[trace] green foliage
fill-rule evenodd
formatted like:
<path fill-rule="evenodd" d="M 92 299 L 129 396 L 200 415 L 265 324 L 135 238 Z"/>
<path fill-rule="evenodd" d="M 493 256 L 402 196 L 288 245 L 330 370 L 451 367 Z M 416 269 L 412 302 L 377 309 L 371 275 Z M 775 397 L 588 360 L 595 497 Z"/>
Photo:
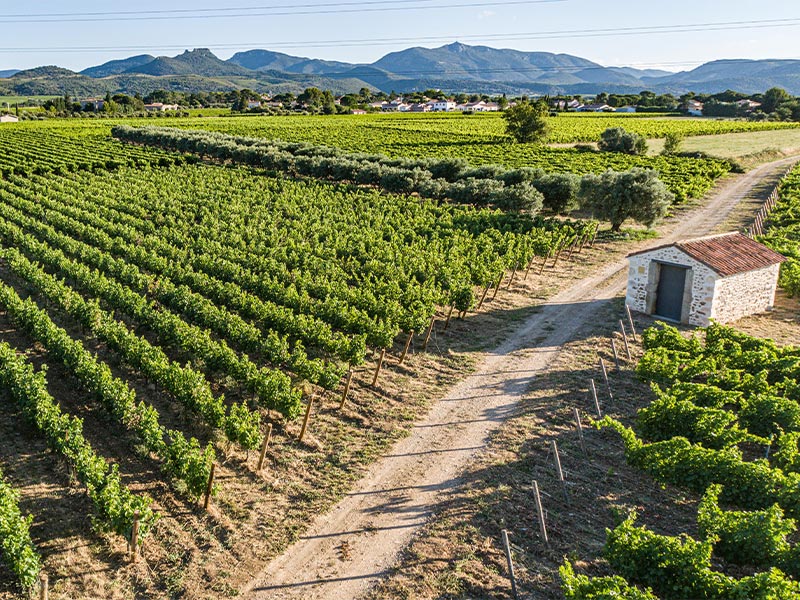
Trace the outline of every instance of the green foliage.
<path fill-rule="evenodd" d="M 777 503 L 760 511 L 722 511 L 718 502 L 722 489 L 721 485 L 712 485 L 707 490 L 698 508 L 698 523 L 700 538 L 714 542 L 714 552 L 729 562 L 736 564 L 770 568 L 776 564 L 786 555 L 790 548 L 787 537 L 796 530 L 795 520 L 784 518 L 784 512 Z"/>
<path fill-rule="evenodd" d="M 116 465 L 111 466 L 101 457 L 96 454 L 83 435 L 83 424 L 80 419 L 63 414 L 58 405 L 48 392 L 45 370 L 35 373 L 33 367 L 24 357 L 18 356 L 13 348 L 6 343 L 0 343 L 0 382 L 21 409 L 27 419 L 46 440 L 50 448 L 64 457 L 72 466 L 79 481 L 85 486 L 98 514 L 98 525 L 113 531 L 130 540 L 135 512 L 140 514 L 139 542 L 145 538 L 157 518 L 150 507 L 152 500 L 147 496 L 136 496 L 122 484 Z"/>
<path fill-rule="evenodd" d="M 502 113 L 506 124 L 506 133 L 519 143 L 543 143 L 547 138 L 550 127 L 547 119 L 549 108 L 546 102 L 540 100 L 536 102 L 519 102 L 514 106 L 508 108 Z"/>
<path fill-rule="evenodd" d="M 665 216 L 675 197 L 653 171 L 635 168 L 629 171 L 621 173 L 608 171 L 599 176 L 585 176 L 581 183 L 581 199 L 583 206 L 591 210 L 596 218 L 612 222 L 612 231 L 618 231 L 625 220 L 630 218 L 649 227 Z"/>
<path fill-rule="evenodd" d="M 605 130 L 601 135 L 598 143 L 598 147 L 601 151 L 610 152 L 616 152 L 633 155 L 643 155 L 647 153 L 647 146 L 646 139 L 642 136 L 636 133 L 630 132 L 621 127 L 613 127 Z"/>
<path fill-rule="evenodd" d="M 575 574 L 574 569 L 568 560 L 558 569 L 561 580 L 561 588 L 566 600 L 658 600 L 651 590 L 642 590 L 630 584 L 626 580 L 619 576 L 590 578 L 584 575 Z"/>
<path fill-rule="evenodd" d="M 668 132 L 664 139 L 664 146 L 662 152 L 663 155 L 668 156 L 674 155 L 679 152 L 684 140 L 684 136 L 677 132 Z"/>
<path fill-rule="evenodd" d="M 781 265 L 779 284 L 790 296 L 800 296 L 800 217 L 798 211 L 800 207 L 800 166 L 796 166 L 781 182 L 779 188 L 779 200 L 767 219 L 765 235 L 759 236 L 758 240 L 787 257 L 787 261 Z"/>
<path fill-rule="evenodd" d="M 30 590 L 36 584 L 41 568 L 41 560 L 30 537 L 30 526 L 33 520 L 33 515 L 23 516 L 18 506 L 19 494 L 11 485 L 4 480 L 0 470 L 0 555 L 21 587 L 26 590 Z"/>
<path fill-rule="evenodd" d="M 712 541 L 697 541 L 685 535 L 678 537 L 659 536 L 642 527 L 636 526 L 636 516 L 633 512 L 627 519 L 613 530 L 607 530 L 605 556 L 613 568 L 625 579 L 650 588 L 663 600 L 708 599 L 721 599 L 730 583 L 728 577 L 711 569 Z"/>

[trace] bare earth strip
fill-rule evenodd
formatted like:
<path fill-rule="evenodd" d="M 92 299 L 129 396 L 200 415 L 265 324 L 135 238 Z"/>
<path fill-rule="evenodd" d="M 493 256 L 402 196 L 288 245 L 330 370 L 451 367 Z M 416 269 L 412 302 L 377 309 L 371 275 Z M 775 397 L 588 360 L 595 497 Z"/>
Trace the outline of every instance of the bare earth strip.
<path fill-rule="evenodd" d="M 474 373 L 453 387 L 447 395 L 435 403 L 425 418 L 416 424 L 410 436 L 398 442 L 388 454 L 374 464 L 346 497 L 329 512 L 318 517 L 299 541 L 274 560 L 242 591 L 247 598 L 341 600 L 356 598 L 386 574 L 415 532 L 424 524 L 441 493 L 459 484 L 459 477 L 475 454 L 485 447 L 489 436 L 514 412 L 519 399 L 523 397 L 533 378 L 544 373 L 564 344 L 569 341 L 579 328 L 591 320 L 600 306 L 623 291 L 627 276 L 627 261 L 618 259 L 594 275 L 578 281 L 549 300 L 498 347 L 491 351 Z M 709 233 L 724 223 L 729 214 L 758 184 L 783 172 L 796 158 L 769 163 L 725 183 L 710 200 L 666 226 L 661 239 L 638 245 L 642 248 Z"/>

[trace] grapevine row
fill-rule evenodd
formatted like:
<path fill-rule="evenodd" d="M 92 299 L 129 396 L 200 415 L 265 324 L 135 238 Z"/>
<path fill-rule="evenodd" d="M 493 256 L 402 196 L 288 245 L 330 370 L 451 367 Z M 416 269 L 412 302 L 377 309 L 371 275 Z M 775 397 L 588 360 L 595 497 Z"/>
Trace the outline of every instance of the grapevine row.
<path fill-rule="evenodd" d="M 33 365 L 3 341 L 0 345 L 0 382 L 20 408 L 28 420 L 44 437 L 52 450 L 62 455 L 73 468 L 78 480 L 85 486 L 98 514 L 99 523 L 130 541 L 135 514 L 140 514 L 139 542 L 145 538 L 157 517 L 150 507 L 152 500 L 146 495 L 134 495 L 121 481 L 117 465 L 110 465 L 101 457 L 97 455 L 83 435 L 83 423 L 81 419 L 64 414 L 47 390 L 46 373 L 44 369 L 38 373 L 34 371 Z"/>
<path fill-rule="evenodd" d="M 0 283 L 0 304 L 8 313 L 11 318 L 46 349 L 56 359 L 62 361 L 84 388 L 92 392 L 106 410 L 123 426 L 138 435 L 147 449 L 162 460 L 162 467 L 165 472 L 186 484 L 189 497 L 198 498 L 205 489 L 215 455 L 211 445 L 202 450 L 196 439 L 188 439 L 179 431 L 167 430 L 159 424 L 159 416 L 155 408 L 140 401 L 137 405 L 135 392 L 123 381 L 113 376 L 109 367 L 86 350 L 80 342 L 71 338 L 67 332 L 53 323 L 46 311 L 42 310 L 30 299 L 22 300 L 10 286 Z"/>
<path fill-rule="evenodd" d="M 163 387 L 178 401 L 201 416 L 209 426 L 222 430 L 230 441 L 238 443 L 244 448 L 251 449 L 258 447 L 262 438 L 259 433 L 260 417 L 258 413 L 251 412 L 244 404 L 234 403 L 226 414 L 223 398 L 214 395 L 208 382 L 202 374 L 189 366 L 184 367 L 168 359 L 164 352 L 133 332 L 123 323 L 114 319 L 111 314 L 103 310 L 94 302 L 88 302 L 68 286 L 32 263 L 14 248 L 3 250 L 2 254 L 12 272 L 34 288 L 37 293 L 66 312 L 84 327 L 90 330 L 123 358 L 126 362 Z M 40 256 L 45 249 L 39 245 Z"/>
<path fill-rule="evenodd" d="M 19 493 L 8 482 L 4 480 L 2 471 L 0 471 L 0 555 L 22 588 L 29 590 L 36 584 L 41 568 L 41 560 L 31 539 L 29 530 L 33 519 L 32 514 L 26 517 L 22 515 L 18 504 L 19 500 Z"/>
<path fill-rule="evenodd" d="M 67 257 L 60 251 L 38 241 L 5 219 L 12 209 L 0 203 L 0 235 L 11 244 L 23 249 L 37 260 L 55 269 L 86 291 L 102 299 L 115 309 L 121 310 L 139 322 L 144 324 L 165 344 L 173 345 L 190 355 L 202 359 L 207 369 L 212 372 L 225 372 L 244 384 L 248 391 L 256 395 L 264 408 L 275 409 L 288 418 L 294 418 L 301 410 L 300 392 L 293 387 L 290 378 L 281 372 L 258 367 L 247 358 L 238 356 L 224 341 L 215 341 L 208 332 L 185 322 L 172 313 L 146 301 L 142 296 L 80 263 Z"/>

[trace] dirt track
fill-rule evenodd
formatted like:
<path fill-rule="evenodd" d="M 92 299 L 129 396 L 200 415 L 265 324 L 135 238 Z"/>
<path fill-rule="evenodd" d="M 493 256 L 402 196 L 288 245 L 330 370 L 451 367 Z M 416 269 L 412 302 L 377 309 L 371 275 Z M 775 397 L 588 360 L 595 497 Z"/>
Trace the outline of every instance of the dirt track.
<path fill-rule="evenodd" d="M 601 271 L 574 284 L 542 305 L 541 310 L 522 323 L 512 336 L 490 352 L 474 373 L 453 387 L 448 394 L 434 404 L 427 416 L 416 424 L 410 436 L 397 443 L 388 454 L 374 464 L 344 499 L 328 513 L 319 516 L 297 543 L 267 565 L 242 592 L 246 598 L 261 599 L 313 598 L 317 600 L 345 600 L 359 597 L 393 565 L 398 554 L 430 515 L 428 507 L 434 505 L 442 491 L 458 484 L 458 478 L 474 455 L 486 446 L 488 435 L 502 424 L 525 393 L 532 378 L 544 373 L 561 348 L 603 303 L 623 292 L 628 271 L 625 259 L 608 264 Z M 727 181 L 700 207 L 663 226 L 661 238 L 637 245 L 637 249 L 710 233 L 724 223 L 733 208 L 766 179 L 773 178 L 797 158 L 773 162 Z"/>

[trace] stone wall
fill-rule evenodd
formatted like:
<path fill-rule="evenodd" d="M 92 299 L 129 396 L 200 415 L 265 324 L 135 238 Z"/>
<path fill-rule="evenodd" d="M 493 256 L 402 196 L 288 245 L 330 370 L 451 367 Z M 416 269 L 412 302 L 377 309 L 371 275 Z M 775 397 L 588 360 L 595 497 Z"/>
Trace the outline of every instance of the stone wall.
<path fill-rule="evenodd" d="M 687 283 L 681 320 L 690 324 L 704 326 L 708 324 L 711 317 L 715 286 L 718 276 L 715 272 L 702 263 L 692 258 L 676 247 L 672 246 L 629 257 L 629 272 L 626 302 L 631 309 L 651 315 L 655 309 L 656 294 L 659 277 L 659 262 L 669 263 L 689 267 L 686 280 Z"/>
<path fill-rule="evenodd" d="M 712 317 L 716 321 L 720 323 L 728 323 L 739 319 L 745 316 L 766 311 L 773 307 L 780 265 L 776 264 L 768 267 L 719 279 L 715 288 Z"/>
<path fill-rule="evenodd" d="M 661 262 L 688 267 L 681 322 L 699 326 L 707 326 L 712 319 L 720 323 L 728 323 L 748 315 L 766 311 L 773 306 L 780 264 L 723 278 L 707 266 L 692 258 L 676 247 L 671 246 L 629 257 L 629 273 L 626 303 L 631 309 L 648 314 L 654 314 Z"/>

